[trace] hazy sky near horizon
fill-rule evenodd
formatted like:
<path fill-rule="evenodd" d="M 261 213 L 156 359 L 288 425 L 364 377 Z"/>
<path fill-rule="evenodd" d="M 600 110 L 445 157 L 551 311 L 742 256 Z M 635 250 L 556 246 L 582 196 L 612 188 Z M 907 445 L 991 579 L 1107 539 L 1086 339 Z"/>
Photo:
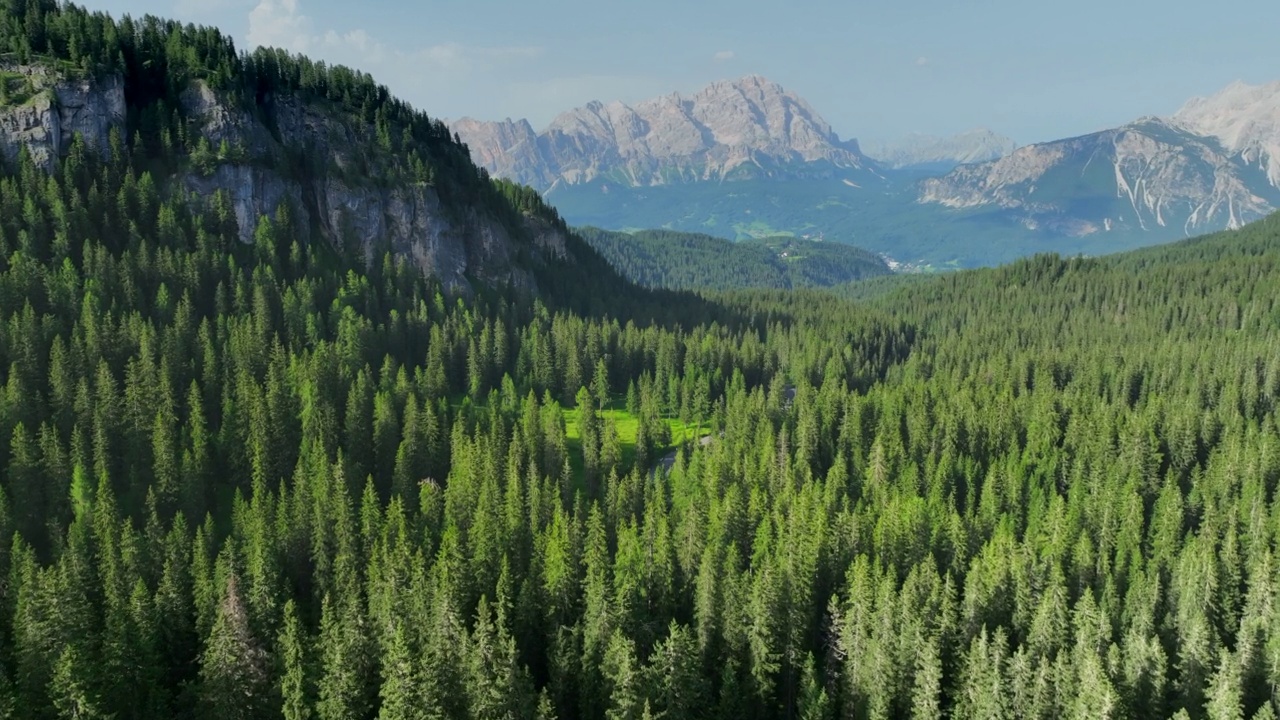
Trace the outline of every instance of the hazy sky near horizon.
<path fill-rule="evenodd" d="M 401 97 L 436 117 L 527 118 L 540 130 L 558 113 L 594 100 L 634 102 L 674 91 L 691 92 L 715 80 L 760 73 L 806 98 L 843 138 L 884 141 L 914 132 L 947 134 L 985 126 L 1026 143 L 1084 134 L 1148 115 L 1172 114 L 1189 97 L 1210 94 L 1238 79 L 1254 84 L 1280 80 L 1280 3 L 1275 0 L 1226 0 L 1211 7 L 1187 0 L 1076 0 L 1049 4 L 1032 0 L 792 0 L 784 4 L 744 0 L 536 0 L 426 0 L 419 2 L 307 0 L 80 0 L 116 16 L 152 14 L 221 27 L 243 49 L 273 45 L 365 70 Z"/>

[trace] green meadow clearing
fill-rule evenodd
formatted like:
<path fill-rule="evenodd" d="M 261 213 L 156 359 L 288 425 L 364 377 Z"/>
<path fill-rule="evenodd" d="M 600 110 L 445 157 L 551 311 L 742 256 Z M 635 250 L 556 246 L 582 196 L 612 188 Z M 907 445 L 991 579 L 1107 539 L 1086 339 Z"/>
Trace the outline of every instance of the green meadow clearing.
<path fill-rule="evenodd" d="M 618 435 L 623 466 L 628 467 L 634 464 L 639 417 L 627 411 L 623 399 L 616 399 L 599 412 L 602 422 L 613 426 Z M 579 408 L 562 409 L 565 422 L 567 446 L 569 451 L 571 468 L 576 480 L 580 482 L 583 474 L 583 458 L 579 425 Z M 686 442 L 693 441 L 705 434 L 708 426 L 704 423 L 688 424 L 676 417 L 662 417 L 669 430 L 671 442 L 655 451 L 655 459 L 664 455 Z"/>

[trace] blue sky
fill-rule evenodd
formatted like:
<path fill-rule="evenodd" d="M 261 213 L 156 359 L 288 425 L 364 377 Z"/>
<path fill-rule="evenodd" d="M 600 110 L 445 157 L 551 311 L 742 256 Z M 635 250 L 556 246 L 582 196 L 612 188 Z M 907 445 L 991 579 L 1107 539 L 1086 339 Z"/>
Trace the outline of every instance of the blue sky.
<path fill-rule="evenodd" d="M 1182 0 L 1076 0 L 1049 4 L 1035 0 L 793 0 L 784 3 L 749 0 L 424 0 L 414 3 L 373 0 L 89 0 L 90 7 L 120 14 L 153 14 L 222 27 L 243 49 L 266 43 L 367 70 L 401 96 L 435 117 L 529 118 L 539 130 L 558 112 L 594 99 L 632 102 L 673 91 L 691 92 L 712 81 L 755 73 L 767 76 L 808 99 L 843 138 L 887 140 L 912 132 L 948 134 L 982 126 L 1004 133 L 1023 144 L 1092 132 L 1150 114 L 1170 114 L 1191 96 L 1209 94 L 1238 79 L 1255 84 L 1280 79 L 1280 3 L 1275 0 L 1224 0 L 1212 4 Z"/>

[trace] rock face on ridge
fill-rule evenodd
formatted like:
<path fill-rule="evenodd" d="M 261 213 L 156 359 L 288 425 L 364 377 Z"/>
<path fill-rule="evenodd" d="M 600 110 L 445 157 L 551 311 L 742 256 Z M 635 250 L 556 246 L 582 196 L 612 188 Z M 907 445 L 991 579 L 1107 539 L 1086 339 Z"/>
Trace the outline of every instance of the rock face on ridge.
<path fill-rule="evenodd" d="M 243 241 L 250 242 L 258 219 L 286 201 L 302 215 L 297 225 L 317 231 L 324 239 L 341 248 L 357 242 L 368 254 L 383 246 L 410 260 L 424 273 L 438 277 L 450 290 L 466 289 L 468 275 L 488 283 L 533 288 L 533 278 L 514 261 L 517 241 L 501 222 L 473 208 L 447 208 L 434 187 L 421 182 L 377 183 L 378 174 L 369 167 L 369 147 L 351 125 L 292 98 L 278 98 L 273 109 L 280 141 L 254 117 L 227 107 L 208 87 L 198 83 L 182 97 L 189 114 L 202 122 L 201 133 L 216 145 L 225 142 L 246 150 L 243 161 L 222 164 L 210 175 L 191 174 L 183 179 L 188 189 L 205 196 L 224 190 L 232 199 Z M 564 235 L 526 218 L 527 228 L 541 251 L 561 257 L 566 253 Z M 300 179 L 271 170 L 289 150 L 301 150 L 314 170 Z"/>
<path fill-rule="evenodd" d="M 527 120 L 513 121 L 509 119 L 501 122 L 481 122 L 469 119 L 463 119 L 451 124 L 451 128 L 468 143 L 475 162 L 496 177 L 518 179 L 525 184 L 541 187 L 549 186 L 557 178 L 541 160 L 538 135 Z"/>
<path fill-rule="evenodd" d="M 225 192 L 234 209 L 241 241 L 251 242 L 261 217 L 274 215 L 282 204 L 290 206 L 296 228 L 311 239 L 321 239 L 341 248 L 359 247 L 370 260 L 385 247 L 410 261 L 424 273 L 438 277 L 449 290 L 467 292 L 473 279 L 489 284 L 536 290 L 530 270 L 517 260 L 523 245 L 546 256 L 564 258 L 569 252 L 563 231 L 534 217 L 522 216 L 518 228 L 481 209 L 444 201 L 434 184 L 393 180 L 392 164 L 370 145 L 367 129 L 289 96 L 271 99 L 272 128 L 259 117 L 225 102 L 203 82 L 196 81 L 180 98 L 190 126 L 212 146 L 235 149 L 210 166 L 185 172 L 169 184 L 207 203 L 218 193 Z M 0 109 L 0 150 L 11 163 L 25 146 L 36 165 L 49 170 L 78 134 L 91 147 L 105 152 L 112 128 L 124 125 L 127 99 L 119 76 L 79 80 L 66 79 L 37 64 L 16 69 L 31 80 L 32 96 Z M 298 158 L 304 158 L 305 170 L 296 169 Z"/>
<path fill-rule="evenodd" d="M 107 146 L 110 129 L 124 121 L 126 110 L 123 81 L 117 75 L 95 80 L 63 78 L 40 65 L 0 65 L 0 71 L 22 77 L 29 86 L 31 96 L 12 106 L 0 106 L 0 154 L 9 162 L 15 161 L 24 145 L 37 166 L 49 170 L 57 157 L 66 152 L 77 134 L 91 147 L 104 150 Z"/>
<path fill-rule="evenodd" d="M 474 161 L 495 174 L 545 191 L 559 184 L 578 185 L 601 179 L 636 187 L 766 176 L 821 176 L 835 169 L 874 171 L 875 164 L 862 154 L 855 142 L 842 142 L 825 120 L 803 99 L 761 76 L 750 76 L 734 81 L 717 82 L 692 95 L 670 94 L 633 105 L 594 102 L 556 117 L 545 131 L 536 134 L 527 121 L 487 123 L 465 118 L 450 124 L 471 150 Z"/>

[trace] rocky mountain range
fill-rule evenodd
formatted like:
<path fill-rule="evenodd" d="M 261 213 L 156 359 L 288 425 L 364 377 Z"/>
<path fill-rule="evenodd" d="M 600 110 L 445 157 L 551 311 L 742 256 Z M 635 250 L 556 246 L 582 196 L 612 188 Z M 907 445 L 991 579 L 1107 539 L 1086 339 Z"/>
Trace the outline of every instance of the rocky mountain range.
<path fill-rule="evenodd" d="M 855 141 L 842 141 L 823 118 L 801 97 L 762 77 L 750 76 L 734 81 L 717 82 L 692 95 L 670 94 L 630 106 L 619 102 L 589 104 L 557 116 L 545 130 L 537 133 L 527 121 L 482 122 L 464 118 L 449 125 L 470 148 L 474 160 L 493 174 L 546 191 L 561 185 L 580 185 L 599 180 L 635 187 L 762 177 L 828 177 L 835 171 L 873 171 L 876 164 L 864 155 Z"/>
<path fill-rule="evenodd" d="M 912 134 L 891 143 L 862 143 L 862 148 L 867 155 L 889 168 L 924 171 L 948 171 L 959 165 L 992 161 L 1007 156 L 1018 147 L 1016 141 L 984 128 L 980 128 L 948 137 L 942 137 L 925 134 Z"/>
<path fill-rule="evenodd" d="M 995 210 L 1031 230 L 1076 237 L 1102 233 L 1190 234 L 1237 227 L 1273 212 L 1280 204 L 1280 82 L 1256 87 L 1237 82 L 1212 97 L 1193 99 L 1170 118 L 1147 117 L 1121 127 L 1075 138 L 1026 146 L 1003 158 L 986 163 L 961 167 L 939 178 L 924 180 L 917 200 L 957 210 Z"/>
<path fill-rule="evenodd" d="M 910 264 L 963 266 L 1001 262 L 1028 252 L 1105 253 L 1243 225 L 1280 208 L 1280 81 L 1256 87 L 1238 82 L 1209 97 L 1192 99 L 1173 115 L 1145 117 L 1117 128 L 1023 147 L 987 129 L 945 138 L 917 135 L 892 144 L 864 146 L 840 139 L 806 100 L 759 76 L 715 84 L 689 97 L 671 95 L 635 105 L 595 103 L 564 114 L 539 133 L 526 122 L 482 123 L 466 119 L 453 125 L 478 163 L 494 174 L 526 183 L 544 192 L 570 222 L 618 229 L 658 227 L 744 239 L 790 233 L 854 243 Z"/>
<path fill-rule="evenodd" d="M 1211 97 L 1193 99 L 1172 116 L 1143 118 L 1116 129 L 1018 148 L 1012 140 L 985 129 L 944 138 L 916 135 L 893 144 L 864 147 L 841 139 L 805 99 L 757 75 L 734 81 L 716 83 L 690 96 L 669 95 L 634 105 L 593 103 L 561 115 L 539 133 L 527 121 L 481 122 L 465 119 L 450 125 L 469 147 L 474 160 L 494 174 L 539 188 L 571 223 L 613 228 L 664 228 L 721 235 L 736 239 L 789 234 L 855 243 L 906 263 L 968 265 L 1000 262 L 1027 252 L 1102 253 L 1241 225 L 1280 208 L 1280 82 L 1256 87 L 1237 82 Z"/>

